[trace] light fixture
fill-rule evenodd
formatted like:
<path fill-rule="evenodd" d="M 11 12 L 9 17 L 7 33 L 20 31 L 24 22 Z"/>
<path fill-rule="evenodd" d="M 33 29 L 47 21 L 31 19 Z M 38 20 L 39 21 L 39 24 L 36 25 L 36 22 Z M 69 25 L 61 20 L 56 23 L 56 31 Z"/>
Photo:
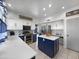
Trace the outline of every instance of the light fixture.
<path fill-rule="evenodd" d="M 47 9 L 43 8 L 44 11 Z"/>
<path fill-rule="evenodd" d="M 63 9 L 65 9 L 64 5 L 62 8 Z"/>
<path fill-rule="evenodd" d="M 6 4 L 10 7 L 11 7 L 13 6 L 9 3 Z"/>
<path fill-rule="evenodd" d="M 52 7 L 51 3 L 50 5 L 49 3 L 49 8 Z"/>

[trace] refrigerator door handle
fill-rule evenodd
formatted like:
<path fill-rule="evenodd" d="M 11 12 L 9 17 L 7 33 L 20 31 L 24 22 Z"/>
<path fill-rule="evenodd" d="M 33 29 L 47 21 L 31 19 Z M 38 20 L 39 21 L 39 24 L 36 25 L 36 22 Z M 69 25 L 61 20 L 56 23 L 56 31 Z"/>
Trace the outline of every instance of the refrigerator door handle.
<path fill-rule="evenodd" d="M 67 37 L 69 37 L 69 34 L 67 34 Z"/>

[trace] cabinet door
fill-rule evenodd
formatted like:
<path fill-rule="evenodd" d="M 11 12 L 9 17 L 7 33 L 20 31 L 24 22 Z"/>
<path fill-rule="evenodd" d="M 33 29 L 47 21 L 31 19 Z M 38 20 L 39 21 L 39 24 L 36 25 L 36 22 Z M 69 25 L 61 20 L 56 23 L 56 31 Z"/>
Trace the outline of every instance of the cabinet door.
<path fill-rule="evenodd" d="M 44 50 L 44 46 L 43 39 L 44 38 L 38 37 L 38 47 L 42 52 Z"/>
<path fill-rule="evenodd" d="M 54 42 L 54 48 L 55 46 L 54 53 L 54 57 L 56 55 L 59 50 L 59 39 L 56 39 Z"/>
<path fill-rule="evenodd" d="M 2 23 L 2 32 L 6 32 L 7 31 L 7 27 L 5 23 Z"/>
<path fill-rule="evenodd" d="M 0 34 L 2 32 L 2 28 L 1 21 L 0 22 Z"/>
<path fill-rule="evenodd" d="M 37 34 L 33 34 L 33 42 L 36 42 L 37 36 Z"/>
<path fill-rule="evenodd" d="M 45 53 L 50 57 L 52 58 L 54 55 L 54 41 L 48 40 L 49 39 L 44 39 L 44 53 Z"/>

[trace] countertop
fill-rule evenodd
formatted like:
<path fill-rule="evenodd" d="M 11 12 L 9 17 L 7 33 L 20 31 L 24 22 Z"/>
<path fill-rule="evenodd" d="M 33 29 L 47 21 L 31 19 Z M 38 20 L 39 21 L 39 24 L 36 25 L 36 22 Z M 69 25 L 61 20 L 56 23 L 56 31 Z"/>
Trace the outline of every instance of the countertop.
<path fill-rule="evenodd" d="M 30 59 L 36 55 L 36 52 L 24 42 L 18 37 L 16 36 L 11 36 L 10 38 L 9 36 L 5 43 L 6 46 L 2 49 L 0 49 L 0 59 Z"/>
<path fill-rule="evenodd" d="M 50 40 L 55 40 L 59 38 L 60 37 L 54 36 L 50 36 L 42 35 L 37 36 L 40 37 Z"/>

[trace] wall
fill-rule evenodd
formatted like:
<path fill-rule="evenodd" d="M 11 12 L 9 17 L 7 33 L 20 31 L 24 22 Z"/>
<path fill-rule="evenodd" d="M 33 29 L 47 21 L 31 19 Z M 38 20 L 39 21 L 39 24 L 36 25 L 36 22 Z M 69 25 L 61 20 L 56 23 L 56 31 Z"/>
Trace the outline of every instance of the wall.
<path fill-rule="evenodd" d="M 55 21 L 47 22 L 39 24 L 40 29 L 39 27 L 40 30 L 41 26 L 44 26 L 51 25 L 52 33 L 54 35 L 56 35 L 58 31 L 58 35 L 59 34 L 63 35 L 64 27 L 64 20 L 59 20 Z M 39 30 L 39 32 L 40 32 L 40 31 Z M 62 32 L 61 33 L 61 31 L 62 31 Z"/>
<path fill-rule="evenodd" d="M 51 29 L 54 31 L 51 33 L 55 35 L 57 32 L 64 36 L 64 24 L 65 14 L 64 13 L 60 15 L 55 18 L 54 17 L 46 18 L 44 21 L 40 20 L 42 21 L 38 24 L 41 25 L 39 24 L 43 25 L 44 24 L 51 25 Z M 48 20 L 49 18 L 49 22 Z"/>
<path fill-rule="evenodd" d="M 31 30 L 34 30 L 35 28 L 35 24 L 38 24 L 40 19 L 36 18 L 33 18 L 33 20 L 31 24 Z"/>
<path fill-rule="evenodd" d="M 33 19 L 34 20 L 30 21 L 26 19 L 21 19 L 17 16 L 19 15 L 13 12 L 8 12 L 7 19 L 6 23 L 7 21 L 7 30 L 13 30 L 14 31 L 16 35 L 18 35 L 22 33 L 23 25 L 24 25 L 28 26 L 26 25 L 31 26 L 31 30 L 34 30 L 35 28 L 35 24 L 39 23 L 38 22 L 38 19 L 37 18 L 33 18 Z M 10 34 L 8 31 L 8 36 Z"/>
<path fill-rule="evenodd" d="M 22 30 L 22 26 L 24 25 L 28 25 L 29 26 L 30 25 L 31 26 L 32 21 L 31 21 L 24 19 L 20 19 L 18 16 L 18 14 L 16 14 L 9 12 L 7 16 L 7 29 L 10 30 Z"/>

